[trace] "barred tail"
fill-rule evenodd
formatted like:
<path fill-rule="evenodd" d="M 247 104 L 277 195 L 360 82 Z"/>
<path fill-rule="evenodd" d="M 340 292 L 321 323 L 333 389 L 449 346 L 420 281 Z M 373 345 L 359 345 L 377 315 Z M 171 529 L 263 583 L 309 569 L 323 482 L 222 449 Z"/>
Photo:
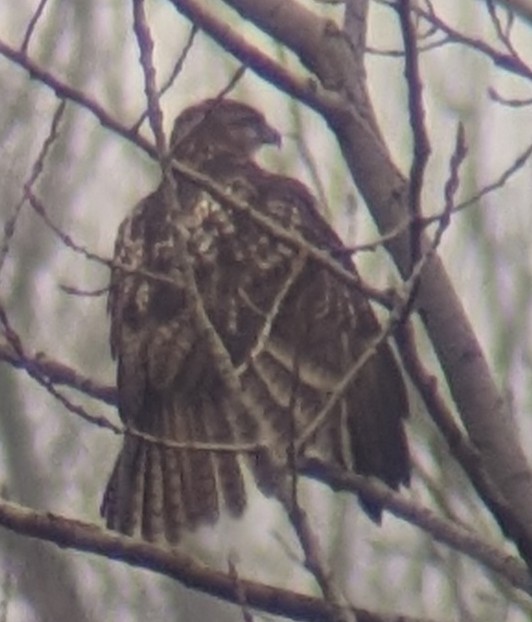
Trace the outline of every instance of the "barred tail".
<path fill-rule="evenodd" d="M 152 541 L 161 540 L 176 542 L 183 529 L 193 529 L 202 524 L 211 524 L 217 521 L 222 505 L 234 516 L 240 516 L 245 509 L 246 495 L 237 452 L 230 450 L 235 441 L 232 428 L 224 411 L 226 405 L 204 396 L 192 403 L 185 404 L 175 395 L 165 403 L 153 404 L 150 412 L 151 430 L 145 433 L 161 438 L 161 444 L 132 435 L 127 435 L 105 490 L 100 510 L 108 528 Z M 229 451 L 218 451 L 194 447 L 200 443 L 228 444 Z M 171 446 L 172 442 L 189 445 L 186 449 Z"/>

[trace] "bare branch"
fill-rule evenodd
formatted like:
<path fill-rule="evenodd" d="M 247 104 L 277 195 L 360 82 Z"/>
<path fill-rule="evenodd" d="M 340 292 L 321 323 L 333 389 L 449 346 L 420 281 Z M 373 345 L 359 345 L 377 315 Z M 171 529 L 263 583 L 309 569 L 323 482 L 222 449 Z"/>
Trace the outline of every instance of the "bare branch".
<path fill-rule="evenodd" d="M 11 239 L 15 232 L 16 224 L 23 205 L 26 199 L 26 194 L 33 186 L 42 172 L 44 167 L 44 163 L 48 154 L 49 150 L 58 136 L 58 127 L 66 105 L 64 100 L 61 100 L 53 116 L 49 132 L 34 163 L 28 179 L 24 185 L 24 193 L 22 197 L 15 207 L 13 212 L 4 225 L 4 238 L 0 250 L 0 272 L 2 272 L 9 249 Z"/>
<path fill-rule="evenodd" d="M 104 417 L 90 414 L 80 405 L 73 402 L 59 391 L 55 387 L 53 382 L 42 373 L 42 368 L 40 365 L 34 366 L 31 358 L 26 356 L 20 337 L 11 325 L 8 319 L 7 313 L 4 308 L 0 304 L 0 322 L 7 342 L 17 359 L 19 367 L 25 370 L 29 376 L 35 380 L 44 388 L 68 410 L 82 418 L 84 420 L 97 426 L 107 428 L 116 433 L 120 433 L 120 428 L 112 424 Z"/>
<path fill-rule="evenodd" d="M 116 405 L 116 390 L 114 386 L 102 385 L 76 371 L 67 365 L 49 357 L 43 353 L 29 354 L 25 349 L 22 354 L 14 349 L 6 340 L 0 343 L 0 359 L 10 364 L 14 367 L 25 370 L 30 369 L 36 370 L 40 377 L 48 379 L 54 385 L 64 385 L 82 392 L 88 396 L 110 405 Z"/>
<path fill-rule="evenodd" d="M 495 88 L 491 87 L 488 90 L 488 95 L 492 101 L 502 104 L 506 106 L 515 108 L 522 107 L 530 106 L 532 103 L 532 98 L 518 98 L 508 98 L 499 94 Z"/>
<path fill-rule="evenodd" d="M 521 527 L 512 514 L 511 509 L 483 465 L 480 453 L 459 426 L 441 394 L 438 390 L 437 379 L 426 370 L 421 361 L 418 353 L 412 328 L 408 326 L 402 326 L 398 337 L 402 359 L 407 370 L 438 428 L 444 436 L 453 455 L 468 475 L 480 497 L 498 518 L 508 532 L 513 534 L 519 543 L 521 537 Z"/>
<path fill-rule="evenodd" d="M 466 528 L 454 522 L 443 519 L 425 507 L 405 497 L 375 478 L 369 478 L 337 468 L 312 458 L 298 458 L 298 467 L 302 473 L 326 483 L 335 490 L 348 490 L 372 500 L 386 508 L 395 515 L 406 520 L 428 532 L 435 539 L 475 559 L 496 572 L 516 587 L 532 595 L 532 579 L 526 567 L 518 558 L 512 557 L 504 550 L 493 545 L 478 537 L 474 529 Z"/>
<path fill-rule="evenodd" d="M 324 89 L 312 76 L 300 77 L 295 75 L 263 53 L 256 47 L 247 42 L 238 32 L 223 21 L 217 18 L 213 12 L 206 8 L 206 4 L 197 0 L 170 0 L 176 9 L 201 28 L 225 49 L 266 80 L 276 85 L 285 92 L 315 109 L 329 110 L 336 110 L 339 114 L 344 108 L 344 102 L 331 91 Z M 299 23 L 290 20 L 290 24 Z"/>
<path fill-rule="evenodd" d="M 147 102 L 147 112 L 149 121 L 155 138 L 156 148 L 158 158 L 164 173 L 166 166 L 167 149 L 166 140 L 163 128 L 163 115 L 159 103 L 159 96 L 156 83 L 156 71 L 153 59 L 153 54 L 154 44 L 146 19 L 143 0 L 133 0 L 133 25 L 140 53 L 140 63 L 143 70 L 144 78 L 144 85 Z"/>
<path fill-rule="evenodd" d="M 497 0 L 499 4 L 503 5 L 507 7 L 512 10 L 514 10 L 522 16 L 529 21 L 532 21 L 532 4 L 531 0 Z"/>
<path fill-rule="evenodd" d="M 63 99 L 77 103 L 96 117 L 103 127 L 110 129 L 118 135 L 132 142 L 142 149 L 152 157 L 155 157 L 155 151 L 152 145 L 140 135 L 136 129 L 129 128 L 118 121 L 106 111 L 104 107 L 91 97 L 67 84 L 50 73 L 22 53 L 0 40 L 0 55 L 4 56 L 23 69 L 35 80 L 51 89 L 59 99 Z"/>
<path fill-rule="evenodd" d="M 165 92 L 169 90 L 180 73 L 197 35 L 198 29 L 195 25 L 192 25 L 188 38 L 179 57 L 178 58 L 168 78 L 167 79 L 158 91 L 158 97 L 160 98 Z M 137 132 L 138 132 L 142 124 L 148 113 L 147 110 L 142 113 L 137 121 L 132 125 L 131 130 Z"/>
<path fill-rule="evenodd" d="M 422 202 L 423 179 L 431 152 L 431 148 L 425 125 L 425 115 L 422 92 L 423 88 L 418 61 L 417 42 L 416 30 L 412 21 L 410 0 L 400 0 L 397 6 L 404 44 L 405 58 L 405 76 L 408 87 L 408 104 L 411 126 L 413 134 L 414 154 L 410 172 L 409 187 L 409 200 L 411 215 L 411 260 L 413 264 L 419 260 L 422 250 L 421 236 Z"/>
<path fill-rule="evenodd" d="M 296 280 L 306 265 L 307 256 L 304 252 L 294 257 L 290 271 L 282 286 L 277 293 L 272 303 L 270 310 L 266 314 L 263 310 L 255 309 L 259 314 L 264 316 L 264 320 L 260 331 L 259 331 L 254 345 L 250 348 L 249 355 L 235 370 L 239 377 L 243 374 L 260 354 L 263 350 L 270 335 L 273 324 L 285 299 Z M 243 289 L 240 294 L 246 297 L 246 303 L 254 306 L 252 301 L 248 298 Z"/>
<path fill-rule="evenodd" d="M 44 10 L 48 1 L 49 0 L 40 0 L 40 1 L 34 12 L 28 24 L 23 40 L 21 47 L 21 51 L 23 54 L 27 54 L 30 41 L 31 37 Z"/>
<path fill-rule="evenodd" d="M 305 566 L 312 573 L 324 596 L 326 602 L 330 604 L 332 611 L 331 622 L 358 622 L 348 606 L 345 598 L 339 591 L 334 582 L 331 571 L 325 563 L 317 538 L 311 527 L 307 514 L 300 505 L 296 494 L 289 499 L 281 499 L 299 540 L 305 557 Z M 294 473 L 295 478 L 298 473 Z"/>
<path fill-rule="evenodd" d="M 100 528 L 92 524 L 64 517 L 48 512 L 38 512 L 0 499 L 0 524 L 6 528 L 20 534 L 56 543 L 60 546 L 88 552 L 115 560 L 120 560 L 134 566 L 148 569 L 176 580 L 187 587 L 201 591 L 239 605 L 243 594 L 248 605 L 268 613 L 286 616 L 294 620 L 305 620 L 319 622 L 329 619 L 332 613 L 330 605 L 320 599 L 280 588 L 276 588 L 240 578 L 237 587 L 233 576 L 209 568 L 180 552 L 178 548 L 165 548 L 140 540 L 120 535 Z M 386 622 L 389 617 L 362 609 L 352 608 L 359 622 Z M 402 616 L 402 622 L 431 622 L 431 620 Z"/>
<path fill-rule="evenodd" d="M 413 6 L 412 11 L 436 27 L 456 43 L 462 44 L 473 50 L 482 54 L 489 58 L 495 65 L 507 71 L 528 79 L 532 79 L 532 69 L 522 60 L 512 53 L 500 52 L 481 39 L 467 36 L 448 25 L 432 11 L 428 11 L 417 6 Z"/>
<path fill-rule="evenodd" d="M 510 11 L 506 11 L 507 15 L 507 23 L 504 27 L 497 12 L 494 0 L 486 0 L 486 4 L 490 18 L 494 26 L 498 38 L 503 44 L 511 55 L 517 58 L 519 56 L 510 38 L 511 29 L 514 22 L 514 14 Z"/>
<path fill-rule="evenodd" d="M 253 617 L 251 612 L 249 609 L 246 599 L 245 589 L 241 583 L 236 566 L 236 564 L 232 559 L 228 559 L 229 574 L 233 579 L 235 583 L 236 591 L 241 612 L 242 612 L 242 618 L 244 622 L 253 622 Z"/>

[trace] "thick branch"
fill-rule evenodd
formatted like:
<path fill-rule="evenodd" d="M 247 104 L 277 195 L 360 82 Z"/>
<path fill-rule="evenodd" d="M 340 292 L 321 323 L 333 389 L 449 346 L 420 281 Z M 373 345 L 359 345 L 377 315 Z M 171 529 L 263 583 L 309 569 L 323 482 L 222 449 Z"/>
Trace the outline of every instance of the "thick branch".
<path fill-rule="evenodd" d="M 199 590 L 238 605 L 243 593 L 247 604 L 272 614 L 283 615 L 295 620 L 321 621 L 328 620 L 332 612 L 330 606 L 322 600 L 286 590 L 238 578 L 238 582 L 231 576 L 204 566 L 175 549 L 163 548 L 148 542 L 120 535 L 100 528 L 93 524 L 66 518 L 50 513 L 38 512 L 0 499 L 0 525 L 14 532 L 52 542 L 60 546 L 93 553 L 101 556 L 124 561 L 134 566 L 149 569 L 177 580 L 187 587 Z M 385 622 L 386 617 L 354 607 L 358 622 Z M 429 622 L 406 617 L 400 617 L 406 622 Z"/>

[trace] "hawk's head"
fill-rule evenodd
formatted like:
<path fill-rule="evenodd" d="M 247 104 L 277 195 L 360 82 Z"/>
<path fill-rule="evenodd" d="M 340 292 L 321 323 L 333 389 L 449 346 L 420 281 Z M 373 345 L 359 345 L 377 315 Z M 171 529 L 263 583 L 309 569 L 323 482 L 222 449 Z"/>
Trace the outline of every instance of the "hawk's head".
<path fill-rule="evenodd" d="M 209 99 L 187 109 L 176 118 L 171 138 L 172 151 L 175 157 L 197 165 L 223 155 L 243 160 L 249 160 L 261 146 L 271 144 L 279 146 L 281 142 L 281 135 L 268 124 L 261 113 L 249 106 L 233 100 L 221 99 Z"/>

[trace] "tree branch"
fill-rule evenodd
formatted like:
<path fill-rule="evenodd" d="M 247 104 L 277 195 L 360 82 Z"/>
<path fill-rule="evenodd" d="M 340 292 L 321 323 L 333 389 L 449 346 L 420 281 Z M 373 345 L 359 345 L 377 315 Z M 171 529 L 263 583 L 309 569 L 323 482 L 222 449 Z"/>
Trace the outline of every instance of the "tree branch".
<path fill-rule="evenodd" d="M 123 561 L 133 566 L 145 568 L 177 580 L 187 587 L 201 591 L 239 605 L 244 593 L 247 604 L 268 613 L 286 616 L 292 619 L 321 622 L 328 620 L 333 612 L 329 604 L 317 598 L 239 578 L 237 583 L 232 575 L 209 569 L 175 548 L 170 549 L 102 529 L 92 524 L 64 517 L 48 512 L 39 512 L 0 499 L 0 525 L 16 533 L 55 543 L 59 546 L 92 553 L 111 559 Z M 362 609 L 352 608 L 359 622 L 386 622 L 388 617 Z M 400 619 L 409 622 L 431 622 L 405 616 Z"/>
<path fill-rule="evenodd" d="M 398 493 L 379 480 L 362 476 L 312 458 L 300 458 L 298 462 L 298 470 L 304 475 L 320 480 L 338 491 L 349 491 L 356 494 L 360 494 L 380 504 L 393 514 L 421 528 L 428 533 L 436 540 L 447 545 L 480 562 L 503 577 L 516 587 L 532 595 L 532 579 L 526 566 L 517 558 L 509 556 L 507 552 L 481 538 L 471 529 L 440 517 L 426 507 Z"/>

